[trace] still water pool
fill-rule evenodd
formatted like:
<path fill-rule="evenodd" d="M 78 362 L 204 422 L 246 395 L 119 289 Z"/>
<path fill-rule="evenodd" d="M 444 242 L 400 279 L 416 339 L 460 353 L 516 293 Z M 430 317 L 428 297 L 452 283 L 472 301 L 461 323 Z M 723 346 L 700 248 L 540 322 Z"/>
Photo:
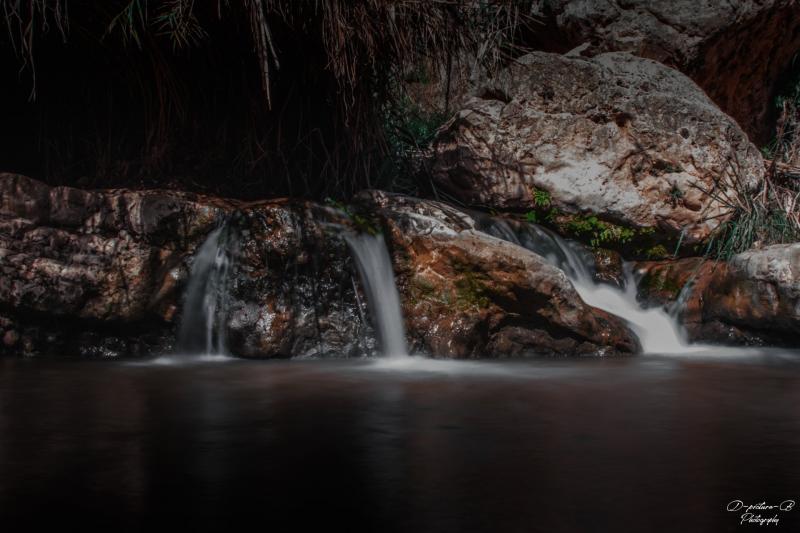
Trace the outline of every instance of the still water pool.
<path fill-rule="evenodd" d="M 731 501 L 774 504 L 800 499 L 800 353 L 772 352 L 595 360 L 548 360 L 452 362 L 423 360 L 253 361 L 175 357 L 146 362 L 8 358 L 0 360 L 0 523 L 5 531 L 31 530 L 55 520 L 63 531 L 233 531 L 455 531 L 741 531 L 765 528 L 740 525 L 742 511 L 725 511 Z M 789 511 L 759 511 L 764 517 L 779 516 L 776 531 L 800 531 L 800 508 Z"/>

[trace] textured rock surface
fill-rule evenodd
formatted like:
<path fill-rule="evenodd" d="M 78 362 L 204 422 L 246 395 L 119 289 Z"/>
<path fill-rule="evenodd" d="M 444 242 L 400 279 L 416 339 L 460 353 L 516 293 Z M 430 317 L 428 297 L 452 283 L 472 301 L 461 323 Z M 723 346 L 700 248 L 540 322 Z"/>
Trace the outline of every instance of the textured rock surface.
<path fill-rule="evenodd" d="M 671 262 L 643 263 L 636 266 L 644 275 L 640 287 L 640 296 L 652 304 L 674 301 L 687 281 L 692 280 L 692 288 L 684 295 L 686 299 L 683 309 L 684 322 L 692 339 L 744 343 L 782 343 L 795 346 L 800 332 L 800 244 L 770 246 L 736 255 L 728 264 L 694 258 Z"/>
<path fill-rule="evenodd" d="M 767 118 L 776 86 L 790 66 L 800 45 L 800 4 L 795 0 L 737 0 L 715 1 L 677 0 L 539 0 L 539 13 L 551 27 L 546 46 L 563 51 L 586 43 L 582 53 L 589 54 L 612 51 L 626 51 L 673 66 L 692 77 L 721 108 L 738 120 L 754 141 L 765 143 L 772 133 Z"/>
<path fill-rule="evenodd" d="M 409 333 L 416 345 L 431 353 L 449 357 L 510 356 L 532 354 L 572 355 L 606 353 L 630 353 L 638 350 L 638 341 L 621 320 L 584 303 L 562 271 L 547 264 L 543 258 L 521 247 L 475 230 L 475 219 L 443 204 L 377 193 L 373 197 L 389 229 Z"/>
<path fill-rule="evenodd" d="M 306 202 L 277 201 L 247 204 L 167 191 L 84 191 L 67 188 L 51 188 L 26 177 L 0 174 L 0 340 L 0 351 L 17 354 L 49 353 L 100 356 L 156 353 L 171 349 L 193 253 L 223 218 L 239 243 L 232 269 L 225 332 L 232 353 L 245 357 L 344 356 L 371 353 L 376 345 L 370 328 L 360 317 L 356 272 L 341 236 L 341 225 L 350 223 L 342 212 Z M 364 202 L 373 211 L 379 198 L 380 221 L 389 230 L 398 266 L 408 319 L 408 329 L 418 348 L 446 357 L 515 355 L 525 353 L 610 353 L 635 351 L 636 342 L 621 321 L 585 305 L 563 275 L 532 253 L 473 230 L 474 220 L 461 211 L 433 202 L 377 195 Z"/>
<path fill-rule="evenodd" d="M 521 58 L 483 90 L 482 97 L 473 98 L 440 132 L 434 144 L 433 172 L 438 184 L 469 204 L 523 210 L 536 207 L 536 189 L 547 190 L 555 206 L 567 212 L 591 211 L 608 220 L 636 227 L 655 227 L 674 237 L 686 229 L 685 243 L 703 240 L 723 218 L 724 205 L 698 189 L 714 190 L 715 180 L 727 184 L 736 174 L 753 186 L 764 174 L 762 157 L 731 118 L 720 111 L 693 82 L 678 72 L 653 61 L 622 53 L 603 54 L 591 59 L 535 52 Z"/>
<path fill-rule="evenodd" d="M 241 250 L 236 262 L 228 326 L 231 349 L 239 355 L 269 357 L 324 353 L 349 354 L 361 341 L 348 254 L 339 239 L 329 239 L 308 211 L 316 206 L 280 202 L 246 205 L 205 197 L 166 191 L 85 191 L 68 188 L 51 188 L 27 177 L 0 174 L 0 325 L 4 349 L 12 353 L 47 352 L 109 356 L 170 350 L 181 307 L 181 297 L 194 251 L 221 219 L 236 213 L 231 222 L 241 236 Z"/>

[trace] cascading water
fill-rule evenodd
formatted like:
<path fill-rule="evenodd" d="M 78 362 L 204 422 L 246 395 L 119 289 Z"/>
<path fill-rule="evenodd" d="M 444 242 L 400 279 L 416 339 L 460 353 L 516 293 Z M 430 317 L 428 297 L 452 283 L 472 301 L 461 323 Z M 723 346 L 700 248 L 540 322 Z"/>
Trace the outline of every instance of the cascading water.
<path fill-rule="evenodd" d="M 691 349 L 675 316 L 670 314 L 660 307 L 645 309 L 638 303 L 636 295 L 636 281 L 632 270 L 629 265 L 625 265 L 625 288 L 621 289 L 612 285 L 596 282 L 593 277 L 594 260 L 591 254 L 579 244 L 565 240 L 553 232 L 534 224 L 522 224 L 516 232 L 506 221 L 499 219 L 485 219 L 480 221 L 480 229 L 495 237 L 513 242 L 537 253 L 565 272 L 584 301 L 588 304 L 601 309 L 625 319 L 639 338 L 644 353 L 672 353 L 685 352 Z"/>
<path fill-rule="evenodd" d="M 230 279 L 233 258 L 238 250 L 238 239 L 236 233 L 228 223 L 222 225 L 210 233 L 195 255 L 185 296 L 178 342 L 178 348 L 181 353 L 202 353 L 207 355 L 226 354 L 225 328 L 229 305 Z"/>
<path fill-rule="evenodd" d="M 383 355 L 391 357 L 400 357 L 408 355 L 401 307 L 391 262 L 383 236 L 375 235 L 345 233 L 344 237 L 354 256 L 362 283 L 366 292 L 368 304 L 374 321 Z"/>

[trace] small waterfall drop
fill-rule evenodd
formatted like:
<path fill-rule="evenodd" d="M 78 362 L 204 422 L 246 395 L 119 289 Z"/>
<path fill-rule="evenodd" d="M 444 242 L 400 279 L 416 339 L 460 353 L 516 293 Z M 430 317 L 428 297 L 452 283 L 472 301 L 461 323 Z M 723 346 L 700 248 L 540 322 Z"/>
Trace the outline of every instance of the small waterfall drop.
<path fill-rule="evenodd" d="M 408 355 L 401 306 L 390 257 L 383 236 L 377 235 L 345 233 L 344 237 L 354 256 L 362 283 L 367 295 L 367 300 L 377 331 L 382 354 L 391 357 L 402 357 Z"/>
<path fill-rule="evenodd" d="M 596 282 L 593 277 L 594 261 L 592 254 L 580 244 L 566 240 L 553 232 L 534 224 L 523 224 L 516 231 L 506 221 L 499 219 L 485 219 L 480 221 L 479 229 L 495 237 L 513 242 L 542 256 L 550 263 L 564 271 L 583 300 L 588 304 L 625 319 L 639 338 L 644 353 L 684 353 L 692 350 L 674 314 L 669 313 L 660 307 L 643 309 L 637 300 L 636 281 L 630 265 L 625 265 L 625 288 L 621 289 L 612 285 Z"/>
<path fill-rule="evenodd" d="M 211 232 L 195 254 L 185 295 L 178 341 L 178 348 L 181 353 L 201 353 L 205 355 L 221 355 L 227 353 L 225 333 L 229 304 L 230 281 L 233 258 L 238 251 L 238 238 L 232 227 L 225 223 Z"/>

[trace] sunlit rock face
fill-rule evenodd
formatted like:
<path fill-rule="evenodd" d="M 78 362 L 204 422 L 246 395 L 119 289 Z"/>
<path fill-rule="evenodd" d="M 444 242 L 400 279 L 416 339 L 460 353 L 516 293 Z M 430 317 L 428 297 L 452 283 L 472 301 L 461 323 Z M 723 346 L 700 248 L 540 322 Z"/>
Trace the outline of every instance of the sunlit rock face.
<path fill-rule="evenodd" d="M 764 175 L 763 159 L 734 121 L 724 113 L 686 76 L 657 62 L 623 53 L 602 54 L 593 58 L 567 57 L 543 52 L 525 55 L 494 79 L 443 127 L 435 141 L 432 168 L 437 184 L 467 203 L 500 209 L 523 210 L 535 208 L 537 190 L 547 191 L 555 207 L 566 212 L 593 212 L 610 221 L 637 228 L 654 228 L 673 237 L 685 232 L 684 243 L 703 241 L 725 217 L 725 199 L 716 191 L 739 180 L 745 189 L 753 187 Z"/>
<path fill-rule="evenodd" d="M 541 354 L 563 355 L 635 353 L 639 348 L 637 339 L 620 319 L 584 303 L 564 273 L 546 262 L 544 258 L 521 247 L 477 231 L 474 220 L 465 213 L 440 203 L 374 192 L 369 199 L 386 224 L 394 254 L 409 335 L 416 346 L 424 351 L 441 356 L 462 358 L 488 356 L 495 357 Z"/>
<path fill-rule="evenodd" d="M 728 264 L 694 258 L 671 262 L 640 263 L 636 266 L 643 275 L 640 285 L 640 297 L 652 305 L 674 301 L 686 283 L 691 281 L 691 290 L 686 291 L 682 311 L 684 323 L 693 340 L 758 344 L 762 343 L 796 345 L 800 329 L 800 244 L 775 245 L 738 254 Z"/>
<path fill-rule="evenodd" d="M 550 42 L 556 42 L 561 52 L 583 44 L 582 53 L 588 55 L 612 51 L 626 51 L 670 65 L 692 77 L 722 109 L 737 120 L 754 141 L 764 144 L 772 134 L 768 117 L 776 87 L 789 68 L 800 45 L 800 4 L 793 0 L 625 0 L 543 0 L 538 3 L 538 15 L 546 21 Z"/>

